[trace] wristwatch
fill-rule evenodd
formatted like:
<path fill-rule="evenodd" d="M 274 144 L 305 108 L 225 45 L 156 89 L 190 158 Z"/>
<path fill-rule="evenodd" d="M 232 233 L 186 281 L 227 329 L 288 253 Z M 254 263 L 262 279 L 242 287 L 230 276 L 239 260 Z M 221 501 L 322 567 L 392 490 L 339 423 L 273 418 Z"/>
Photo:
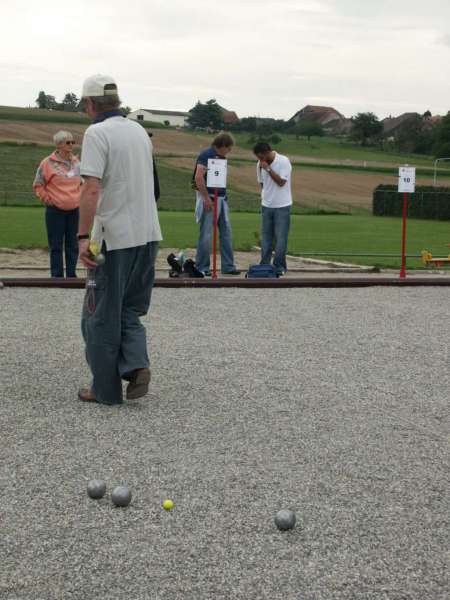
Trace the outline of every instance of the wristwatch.
<path fill-rule="evenodd" d="M 77 234 L 77 239 L 80 240 L 89 239 L 90 237 L 90 235 L 88 234 Z"/>
<path fill-rule="evenodd" d="M 270 166 L 266 169 L 266 170 L 269 174 L 272 170 Z"/>

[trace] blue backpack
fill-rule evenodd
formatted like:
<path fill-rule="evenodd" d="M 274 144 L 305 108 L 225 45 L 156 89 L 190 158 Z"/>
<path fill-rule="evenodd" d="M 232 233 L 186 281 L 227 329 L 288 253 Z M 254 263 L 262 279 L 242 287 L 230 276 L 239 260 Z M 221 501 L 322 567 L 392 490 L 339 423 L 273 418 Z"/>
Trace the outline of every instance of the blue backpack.
<path fill-rule="evenodd" d="M 269 264 L 254 264 L 249 266 L 249 268 L 246 274 L 246 278 L 277 278 L 278 276 L 275 269 L 273 265 Z"/>

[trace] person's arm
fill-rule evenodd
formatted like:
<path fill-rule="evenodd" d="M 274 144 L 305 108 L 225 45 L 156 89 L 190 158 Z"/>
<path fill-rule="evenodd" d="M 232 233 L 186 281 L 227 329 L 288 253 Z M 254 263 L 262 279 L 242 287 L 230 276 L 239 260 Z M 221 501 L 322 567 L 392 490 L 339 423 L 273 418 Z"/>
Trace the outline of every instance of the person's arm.
<path fill-rule="evenodd" d="M 286 184 L 287 180 L 280 175 L 275 172 L 267 162 L 263 161 L 260 162 L 261 168 L 262 168 L 267 172 L 272 179 L 278 186 L 282 187 Z"/>
<path fill-rule="evenodd" d="M 198 191 L 201 195 L 203 199 L 203 206 L 205 211 L 211 210 L 213 205 L 206 186 L 205 179 L 205 174 L 208 168 L 201 164 L 197 164 L 195 176 L 195 183 Z"/>
<path fill-rule="evenodd" d="M 83 139 L 81 158 L 80 173 L 84 180 L 84 184 L 81 190 L 80 202 L 79 235 L 85 239 L 79 239 L 79 258 L 84 265 L 89 268 L 95 268 L 96 264 L 92 259 L 89 250 L 89 235 L 95 216 L 101 188 L 101 181 L 106 167 L 107 157 L 107 143 L 100 134 L 88 127 Z"/>
<path fill-rule="evenodd" d="M 79 224 L 79 235 L 84 236 L 89 235 L 95 216 L 101 188 L 101 183 L 98 178 L 90 176 L 85 176 L 84 180 L 85 182 L 81 190 Z M 79 258 L 84 265 L 89 268 L 95 268 L 96 264 L 92 259 L 89 250 L 90 239 L 79 239 Z"/>
<path fill-rule="evenodd" d="M 260 164 L 260 160 L 259 162 L 258 160 L 256 168 L 257 172 L 257 180 L 260 186 L 261 190 L 263 189 L 262 172 L 262 168 Z"/>
<path fill-rule="evenodd" d="M 51 204 L 51 198 L 49 193 L 46 188 L 46 183 L 43 164 L 41 163 L 37 171 L 33 184 L 33 188 L 37 196 L 44 204 L 49 205 Z"/>

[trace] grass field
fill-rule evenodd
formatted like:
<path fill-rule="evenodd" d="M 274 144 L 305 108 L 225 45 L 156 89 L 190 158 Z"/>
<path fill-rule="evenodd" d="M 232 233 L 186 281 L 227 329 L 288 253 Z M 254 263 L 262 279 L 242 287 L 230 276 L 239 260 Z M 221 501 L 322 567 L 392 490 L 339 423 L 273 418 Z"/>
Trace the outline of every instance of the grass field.
<path fill-rule="evenodd" d="M 401 259 L 383 256 L 363 257 L 349 257 L 344 254 L 390 254 L 399 255 L 401 244 L 401 220 L 394 218 L 380 218 L 368 216 L 324 215 L 293 215 L 289 244 L 289 253 L 301 255 L 313 252 L 330 253 L 327 257 L 348 262 L 386 267 L 398 267 Z M 19 207 L 0 207 L 0 247 L 14 248 L 37 247 L 46 247 L 46 238 L 43 208 Z M 407 254 L 418 255 L 422 249 L 427 249 L 436 255 L 445 255 L 448 251 L 446 244 L 450 242 L 448 223 L 411 219 L 408 223 Z M 162 247 L 181 248 L 191 248 L 196 246 L 198 230 L 192 213 L 168 211 L 159 213 L 164 237 Z M 233 229 L 234 246 L 236 250 L 248 250 L 258 241 L 260 218 L 258 214 L 234 212 L 231 217 Z M 420 268 L 421 264 L 420 259 L 408 259 L 408 268 Z"/>
<path fill-rule="evenodd" d="M 381 168 L 360 169 L 343 166 L 305 164 L 300 167 L 294 167 L 292 185 L 296 212 L 315 212 L 366 213 L 371 210 L 373 189 L 382 183 L 393 184 L 397 181 L 395 169 Z M 37 167 L 42 159 L 52 151 L 52 147 L 10 142 L 0 143 L 0 205 L 38 205 L 32 189 L 32 184 Z M 194 199 L 190 185 L 194 161 L 194 156 L 169 156 L 165 154 L 157 157 L 162 193 L 160 204 L 160 210 L 192 210 Z M 259 211 L 259 197 L 258 188 L 255 178 L 255 160 L 230 159 L 229 172 L 229 187 L 230 203 L 234 211 Z M 169 132 L 163 131 L 163 148 L 175 147 L 178 133 L 174 131 Z M 431 184 L 431 177 L 424 177 L 422 172 L 418 170 L 418 183 Z M 181 151 L 185 151 L 188 135 L 183 133 Z M 204 140 L 196 137 L 194 142 L 200 147 Z"/>

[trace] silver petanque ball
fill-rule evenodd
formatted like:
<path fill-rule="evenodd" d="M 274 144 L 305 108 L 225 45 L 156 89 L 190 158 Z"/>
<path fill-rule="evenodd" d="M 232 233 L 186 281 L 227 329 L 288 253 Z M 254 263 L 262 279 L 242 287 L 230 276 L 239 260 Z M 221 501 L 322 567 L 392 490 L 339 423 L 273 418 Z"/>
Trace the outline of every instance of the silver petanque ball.
<path fill-rule="evenodd" d="M 276 525 L 278 529 L 283 531 L 288 530 L 294 528 L 296 521 L 296 516 L 294 512 L 290 510 L 280 510 L 276 515 L 274 520 Z"/>
<path fill-rule="evenodd" d="M 106 491 L 106 485 L 104 481 L 100 480 L 92 480 L 88 482 L 87 489 L 88 496 L 93 499 L 100 499 L 105 495 Z"/>
<path fill-rule="evenodd" d="M 99 254 L 95 256 L 94 260 L 97 265 L 100 266 L 104 265 L 106 259 L 104 254 L 103 253 L 99 253 Z"/>
<path fill-rule="evenodd" d="M 118 486 L 113 490 L 111 495 L 111 499 L 115 506 L 124 507 L 128 506 L 131 501 L 132 495 L 130 489 L 126 486 Z"/>

